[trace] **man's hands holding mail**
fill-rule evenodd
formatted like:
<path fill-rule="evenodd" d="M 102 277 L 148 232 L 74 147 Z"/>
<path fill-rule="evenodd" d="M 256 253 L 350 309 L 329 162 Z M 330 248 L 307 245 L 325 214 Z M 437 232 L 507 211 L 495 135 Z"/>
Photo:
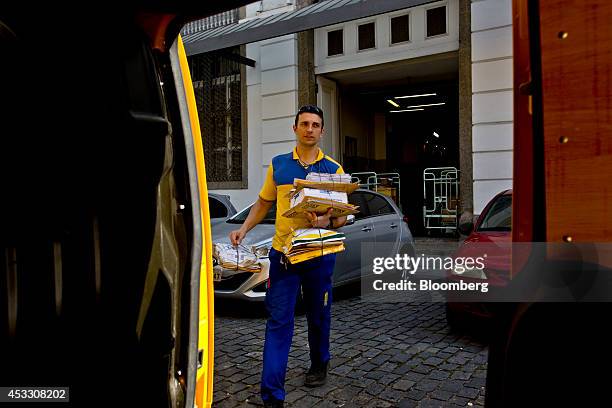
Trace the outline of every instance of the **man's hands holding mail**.
<path fill-rule="evenodd" d="M 333 209 L 329 208 L 325 214 L 317 216 L 317 214 L 313 212 L 306 212 L 307 217 L 313 228 L 328 228 L 330 225 L 330 220 Z"/>
<path fill-rule="evenodd" d="M 246 234 L 246 230 L 245 232 L 241 227 L 241 229 L 230 232 L 229 236 L 231 244 L 235 246 L 240 245 Z"/>

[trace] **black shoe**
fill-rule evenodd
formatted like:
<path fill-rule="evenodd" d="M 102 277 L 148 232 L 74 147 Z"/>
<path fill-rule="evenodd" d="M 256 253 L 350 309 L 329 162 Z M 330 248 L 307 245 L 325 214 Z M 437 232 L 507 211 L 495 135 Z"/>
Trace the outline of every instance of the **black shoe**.
<path fill-rule="evenodd" d="M 327 373 L 329 362 L 327 362 L 322 365 L 317 365 L 313 364 L 308 372 L 307 372 L 304 385 L 308 387 L 316 387 L 323 386 L 326 382 Z"/>
<path fill-rule="evenodd" d="M 284 406 L 284 401 L 282 400 L 278 400 L 274 398 L 269 399 L 271 400 L 264 400 L 264 407 L 267 408 L 283 408 Z"/>

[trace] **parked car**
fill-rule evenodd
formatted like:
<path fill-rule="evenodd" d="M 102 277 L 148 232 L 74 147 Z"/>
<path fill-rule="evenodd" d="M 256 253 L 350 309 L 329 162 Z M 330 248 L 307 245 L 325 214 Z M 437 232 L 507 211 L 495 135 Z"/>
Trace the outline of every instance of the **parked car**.
<path fill-rule="evenodd" d="M 486 295 L 490 297 L 495 295 L 495 291 L 503 290 L 508 284 L 510 280 L 511 262 L 511 240 L 512 190 L 506 190 L 496 195 L 487 205 L 475 223 L 467 222 L 459 226 L 460 232 L 468 237 L 455 253 L 454 257 L 469 257 L 474 258 L 482 256 L 485 249 L 487 256 L 484 269 L 473 274 L 460 274 L 450 271 L 447 278 L 451 281 L 456 281 L 460 280 L 477 282 L 486 279 L 489 290 Z M 494 316 L 495 303 L 491 302 L 469 301 L 461 301 L 462 293 L 447 298 L 446 309 L 447 321 L 452 328 L 460 328 L 470 321 L 488 319 Z"/>
<path fill-rule="evenodd" d="M 414 244 L 412 235 L 401 211 L 389 197 L 372 191 L 359 189 L 349 195 L 349 202 L 359 206 L 360 211 L 351 222 L 339 229 L 346 234 L 345 251 L 338 253 L 333 277 L 334 287 L 360 280 L 362 272 L 361 242 L 385 242 L 392 243 L 386 256 L 393 256 L 401 249 L 407 246 L 412 248 Z M 261 223 L 256 226 L 247 234 L 244 244 L 253 246 L 260 258 L 263 270 L 259 273 L 226 270 L 215 264 L 216 275 L 221 279 L 215 282 L 215 295 L 219 297 L 260 301 L 265 299 L 265 295 L 269 264 L 267 257 L 275 230 L 276 205 L 274 205 Z M 229 233 L 245 221 L 252 206 L 249 206 L 224 222 L 217 224 L 212 228 L 213 242 L 229 243 Z"/>
<path fill-rule="evenodd" d="M 237 211 L 234 206 L 231 202 L 229 196 L 220 194 L 213 193 L 209 193 L 208 196 L 210 217 L 211 221 L 211 226 L 215 225 L 226 220 L 237 213 Z"/>

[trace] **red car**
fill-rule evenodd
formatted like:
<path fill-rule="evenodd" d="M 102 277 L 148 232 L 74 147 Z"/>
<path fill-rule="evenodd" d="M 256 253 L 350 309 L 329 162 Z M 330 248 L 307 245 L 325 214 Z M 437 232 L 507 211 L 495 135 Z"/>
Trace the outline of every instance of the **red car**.
<path fill-rule="evenodd" d="M 454 254 L 455 258 L 461 257 L 480 258 L 486 253 L 484 268 L 462 273 L 452 271 L 447 275 L 449 282 L 456 282 L 460 280 L 471 282 L 488 282 L 488 292 L 479 295 L 491 299 L 495 296 L 495 292 L 503 289 L 510 282 L 511 260 L 512 190 L 506 190 L 496 195 L 487 205 L 475 223 L 464 223 L 459 226 L 460 233 L 469 236 Z M 466 323 L 479 319 L 490 319 L 494 314 L 495 303 L 484 301 L 472 298 L 467 302 L 462 293 L 448 296 L 446 307 L 447 320 L 452 329 L 462 328 Z"/>

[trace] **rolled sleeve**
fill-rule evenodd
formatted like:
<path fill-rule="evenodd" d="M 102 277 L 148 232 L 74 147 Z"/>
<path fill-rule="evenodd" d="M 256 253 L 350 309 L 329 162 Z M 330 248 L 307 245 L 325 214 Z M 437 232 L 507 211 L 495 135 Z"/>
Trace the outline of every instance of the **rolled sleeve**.
<path fill-rule="evenodd" d="M 343 170 L 342 166 L 338 166 L 337 171 L 336 169 L 336 174 L 345 174 L 344 170 Z"/>
<path fill-rule="evenodd" d="M 265 179 L 263 185 L 259 193 L 260 198 L 266 201 L 276 201 L 277 195 L 276 183 L 274 181 L 273 172 L 274 172 L 272 163 L 269 164 Z"/>

